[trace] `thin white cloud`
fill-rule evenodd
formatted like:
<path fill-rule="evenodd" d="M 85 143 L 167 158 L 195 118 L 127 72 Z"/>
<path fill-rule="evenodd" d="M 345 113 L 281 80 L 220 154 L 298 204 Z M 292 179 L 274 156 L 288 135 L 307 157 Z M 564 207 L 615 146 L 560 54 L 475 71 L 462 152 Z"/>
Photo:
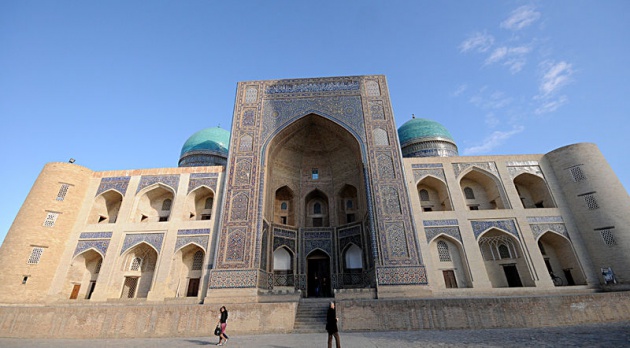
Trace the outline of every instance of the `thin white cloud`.
<path fill-rule="evenodd" d="M 489 112 L 485 117 L 484 121 L 486 125 L 490 128 L 495 128 L 500 124 L 500 120 L 497 118 L 493 112 Z"/>
<path fill-rule="evenodd" d="M 493 45 L 494 41 L 494 37 L 486 33 L 477 32 L 473 34 L 459 45 L 460 52 L 464 53 L 470 51 L 485 52 Z"/>
<path fill-rule="evenodd" d="M 500 91 L 496 91 L 487 96 L 484 95 L 485 88 L 483 88 L 477 95 L 473 96 L 469 99 L 469 102 L 478 107 L 485 110 L 493 110 L 501 109 L 507 106 L 512 102 L 512 98 L 504 95 L 506 94 Z"/>
<path fill-rule="evenodd" d="M 521 6 L 513 11 L 507 19 L 500 23 L 500 27 L 511 30 L 520 30 L 530 25 L 540 18 L 541 14 L 532 6 Z"/>
<path fill-rule="evenodd" d="M 535 113 L 539 115 L 556 111 L 560 107 L 568 102 L 568 98 L 567 97 L 563 95 L 555 99 L 550 100 L 548 99 L 543 101 L 541 105 L 540 105 L 535 109 Z"/>
<path fill-rule="evenodd" d="M 512 47 L 501 46 L 501 47 L 495 48 L 485 61 L 484 64 L 489 65 L 497 63 L 503 61 L 502 65 L 507 66 L 512 74 L 519 72 L 525 66 L 526 62 L 526 55 L 532 51 L 531 46 L 525 45 L 520 46 Z"/>
<path fill-rule="evenodd" d="M 466 84 L 462 84 L 457 87 L 457 89 L 451 94 L 453 97 L 457 97 L 459 96 L 467 90 L 468 86 Z"/>
<path fill-rule="evenodd" d="M 574 72 L 571 64 L 564 61 L 556 63 L 547 61 L 542 63 L 541 65 L 543 72 L 539 87 L 539 97 L 543 98 L 551 95 L 566 85 L 571 82 L 571 77 Z"/>
<path fill-rule="evenodd" d="M 523 131 L 525 127 L 521 126 L 515 126 L 512 130 L 508 131 L 494 131 L 491 135 L 484 139 L 483 143 L 480 145 L 467 148 L 463 151 L 464 155 L 469 155 L 484 154 L 501 145 L 507 140 L 511 137 Z"/>

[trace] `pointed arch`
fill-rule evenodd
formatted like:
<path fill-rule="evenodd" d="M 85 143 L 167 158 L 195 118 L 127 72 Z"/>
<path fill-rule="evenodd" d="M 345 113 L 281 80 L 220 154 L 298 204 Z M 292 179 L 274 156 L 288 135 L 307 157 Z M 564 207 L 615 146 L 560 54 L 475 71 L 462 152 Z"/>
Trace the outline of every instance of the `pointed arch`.
<path fill-rule="evenodd" d="M 509 209 L 509 205 L 505 191 L 501 182 L 494 174 L 476 166 L 467 167 L 460 175 L 459 183 L 466 205 L 472 210 Z M 469 198 L 470 194 L 466 192 L 467 187 L 474 192 L 474 198 Z"/>
<path fill-rule="evenodd" d="M 190 191 L 186 197 L 185 205 L 186 207 L 184 214 L 184 219 L 189 220 L 212 220 L 215 203 L 215 198 L 216 196 L 214 190 L 206 185 L 200 185 Z"/>
<path fill-rule="evenodd" d="M 586 279 L 580 263 L 577 257 L 571 241 L 567 237 L 562 234 L 552 230 L 547 230 L 538 236 L 536 240 L 540 252 L 545 262 L 546 270 L 551 274 L 562 279 L 562 285 L 582 285 L 586 284 Z M 556 284 L 558 287 L 560 284 Z"/>
<path fill-rule="evenodd" d="M 148 186 L 139 191 L 136 195 L 135 213 L 133 215 L 134 222 L 147 222 L 168 221 L 171 215 L 172 211 L 171 209 L 165 210 L 165 204 L 169 199 L 172 203 L 168 205 L 169 209 L 175 201 L 176 192 L 169 186 L 158 182 Z"/>
<path fill-rule="evenodd" d="M 424 212 L 433 211 L 453 211 L 451 200 L 446 183 L 441 179 L 432 175 L 426 175 L 417 181 L 416 187 L 419 197 L 421 206 Z M 424 190 L 425 194 L 420 193 Z"/>
<path fill-rule="evenodd" d="M 109 189 L 99 194 L 94 198 L 92 208 L 88 218 L 88 223 L 114 223 L 117 221 L 120 208 L 122 204 L 123 196 L 118 190 L 113 189 Z"/>
<path fill-rule="evenodd" d="M 518 193 L 522 205 L 524 209 L 539 208 L 555 208 L 556 206 L 548 186 L 544 179 L 537 175 L 529 173 L 521 173 L 513 179 L 513 183 Z"/>

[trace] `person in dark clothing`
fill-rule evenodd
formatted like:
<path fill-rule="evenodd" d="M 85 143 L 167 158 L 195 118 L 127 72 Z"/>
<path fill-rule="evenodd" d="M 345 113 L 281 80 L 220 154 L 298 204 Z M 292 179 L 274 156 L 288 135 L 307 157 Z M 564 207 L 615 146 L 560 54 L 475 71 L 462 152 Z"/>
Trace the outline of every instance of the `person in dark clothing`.
<path fill-rule="evenodd" d="M 223 344 L 227 344 L 228 338 L 227 334 L 225 332 L 227 324 L 228 314 L 228 312 L 225 306 L 220 307 L 220 316 L 218 324 L 221 328 L 221 333 L 219 336 L 219 343 L 217 343 L 218 346 L 222 346 Z"/>
<path fill-rule="evenodd" d="M 333 336 L 335 337 L 336 347 L 339 348 L 341 347 L 337 324 L 338 319 L 336 315 L 335 303 L 330 301 L 330 307 L 328 308 L 327 317 L 326 330 L 328 333 L 328 348 L 332 348 L 332 340 Z"/>

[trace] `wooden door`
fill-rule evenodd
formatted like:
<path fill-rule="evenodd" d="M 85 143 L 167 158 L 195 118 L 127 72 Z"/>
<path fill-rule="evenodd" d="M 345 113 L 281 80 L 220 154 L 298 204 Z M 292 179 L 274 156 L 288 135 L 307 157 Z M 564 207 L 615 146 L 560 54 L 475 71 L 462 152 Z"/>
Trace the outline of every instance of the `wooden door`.
<path fill-rule="evenodd" d="M 458 288 L 454 272 L 453 270 L 443 270 L 443 275 L 445 283 L 446 288 Z"/>
<path fill-rule="evenodd" d="M 189 280 L 187 292 L 187 297 L 196 297 L 198 294 L 200 279 L 201 278 L 191 278 Z"/>
<path fill-rule="evenodd" d="M 70 299 L 76 299 L 78 298 L 78 294 L 81 286 L 80 284 L 74 284 L 70 297 Z"/>

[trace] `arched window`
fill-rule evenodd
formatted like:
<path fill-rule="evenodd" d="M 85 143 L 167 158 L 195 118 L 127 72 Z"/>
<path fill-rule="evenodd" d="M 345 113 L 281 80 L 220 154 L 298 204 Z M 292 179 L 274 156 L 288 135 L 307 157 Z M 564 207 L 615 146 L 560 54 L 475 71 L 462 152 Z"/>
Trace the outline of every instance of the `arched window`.
<path fill-rule="evenodd" d="M 274 271 L 287 271 L 292 270 L 292 257 L 290 252 L 286 248 L 282 247 L 278 249 L 273 253 L 274 259 Z"/>
<path fill-rule="evenodd" d="M 139 257 L 135 257 L 132 261 L 130 266 L 130 270 L 133 271 L 141 271 L 142 260 L 143 259 Z"/>
<path fill-rule="evenodd" d="M 474 193 L 471 187 L 465 187 L 464 190 L 465 198 L 468 199 L 475 199 Z"/>
<path fill-rule="evenodd" d="M 363 264 L 362 263 L 362 249 L 353 244 L 345 251 L 345 268 L 349 270 L 352 269 L 358 269 L 358 270 L 362 269 Z"/>
<path fill-rule="evenodd" d="M 353 209 L 353 201 L 349 199 L 349 200 L 346 201 L 346 208 L 349 209 Z"/>
<path fill-rule="evenodd" d="M 429 194 L 427 190 L 425 189 L 421 189 L 419 192 L 421 202 L 422 201 L 430 201 Z"/>
<path fill-rule="evenodd" d="M 322 214 L 322 208 L 320 203 L 319 202 L 315 202 L 313 206 L 313 214 Z"/>
<path fill-rule="evenodd" d="M 192 270 L 200 270 L 202 269 L 203 259 L 203 252 L 200 250 L 198 250 L 194 255 L 193 257 Z"/>
<path fill-rule="evenodd" d="M 214 198 L 210 197 L 206 199 L 204 209 L 212 209 L 213 203 L 213 199 Z"/>
<path fill-rule="evenodd" d="M 286 210 L 288 209 L 288 205 L 287 202 L 282 202 L 280 208 L 282 210 Z"/>
<path fill-rule="evenodd" d="M 437 247 L 439 259 L 442 262 L 450 262 L 452 259 L 449 251 L 448 246 L 445 241 L 438 241 L 437 243 Z"/>
<path fill-rule="evenodd" d="M 507 259 L 512 258 L 508 246 L 507 246 L 504 244 L 500 244 L 498 247 L 498 248 L 500 259 Z"/>
<path fill-rule="evenodd" d="M 170 199 L 165 199 L 163 202 L 162 206 L 162 210 L 165 211 L 169 211 L 171 210 L 172 200 Z"/>

